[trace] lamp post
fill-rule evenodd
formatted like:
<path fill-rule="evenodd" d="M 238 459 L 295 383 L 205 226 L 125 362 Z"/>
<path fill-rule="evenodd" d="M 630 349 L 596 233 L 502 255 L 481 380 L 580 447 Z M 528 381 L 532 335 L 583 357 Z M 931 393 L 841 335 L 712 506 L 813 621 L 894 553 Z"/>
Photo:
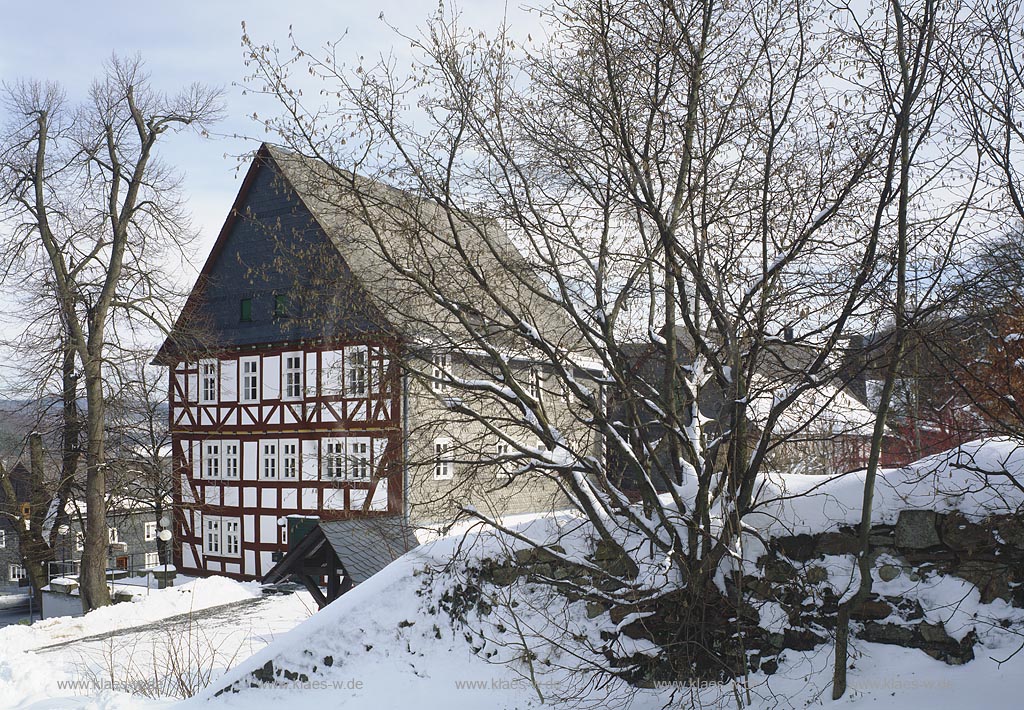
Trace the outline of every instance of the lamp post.
<path fill-rule="evenodd" d="M 157 536 L 163 548 L 164 582 L 164 587 L 170 583 L 168 572 L 168 561 L 169 543 L 172 538 L 172 533 L 169 528 L 170 522 L 166 517 L 162 517 L 160 521 L 161 530 L 159 531 Z"/>
<path fill-rule="evenodd" d="M 67 566 L 68 546 L 68 535 L 70 531 L 70 527 L 66 524 L 61 524 L 57 530 L 61 543 L 61 561 L 60 576 L 64 576 L 68 574 Z M 47 582 L 49 582 L 50 575 L 48 569 Z"/>

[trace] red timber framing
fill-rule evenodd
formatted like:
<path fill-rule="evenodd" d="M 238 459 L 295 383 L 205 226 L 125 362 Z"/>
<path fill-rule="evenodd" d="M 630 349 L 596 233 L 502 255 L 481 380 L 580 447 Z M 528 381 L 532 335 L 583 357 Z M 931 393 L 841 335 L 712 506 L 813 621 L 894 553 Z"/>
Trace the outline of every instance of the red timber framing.
<path fill-rule="evenodd" d="M 246 579 L 262 577 L 273 565 L 272 554 L 287 550 L 287 528 L 277 523 L 282 517 L 295 514 L 316 515 L 325 520 L 403 512 L 401 377 L 395 355 L 397 343 L 381 340 L 259 346 L 206 353 L 197 361 L 177 361 L 170 368 L 169 414 L 171 427 L 176 528 L 175 565 L 184 572 L 196 574 L 214 573 Z"/>

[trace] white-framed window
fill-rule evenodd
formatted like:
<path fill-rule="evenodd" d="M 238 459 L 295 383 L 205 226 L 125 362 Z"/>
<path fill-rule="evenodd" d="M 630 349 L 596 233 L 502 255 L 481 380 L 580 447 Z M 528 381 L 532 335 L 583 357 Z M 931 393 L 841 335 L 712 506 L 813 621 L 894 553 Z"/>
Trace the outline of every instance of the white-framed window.
<path fill-rule="evenodd" d="M 303 353 L 288 353 L 283 356 L 283 399 L 288 400 L 297 400 L 302 399 L 303 393 Z"/>
<path fill-rule="evenodd" d="M 204 553 L 211 556 L 238 557 L 241 551 L 241 521 L 238 517 L 215 516 L 204 516 Z"/>
<path fill-rule="evenodd" d="M 146 521 L 144 524 L 144 541 L 152 541 L 157 539 L 157 521 Z"/>
<path fill-rule="evenodd" d="M 541 403 L 543 398 L 542 393 L 542 374 L 539 368 L 531 368 L 529 375 L 529 394 L 536 402 Z"/>
<path fill-rule="evenodd" d="M 285 479 L 294 479 L 298 478 L 299 462 L 298 442 L 281 442 L 281 477 Z"/>
<path fill-rule="evenodd" d="M 27 578 L 27 574 L 23 565 L 17 564 L 9 564 L 9 574 L 8 579 L 12 582 L 19 582 Z"/>
<path fill-rule="evenodd" d="M 433 478 L 436 480 L 445 480 L 452 479 L 454 474 L 454 461 L 452 457 L 452 444 L 450 439 L 446 438 L 437 438 L 434 442 L 434 469 Z"/>
<path fill-rule="evenodd" d="M 0 548 L 5 548 L 6 546 L 6 531 L 4 530 L 0 530 Z"/>
<path fill-rule="evenodd" d="M 144 555 L 144 567 L 154 567 L 159 565 L 159 552 L 145 552 Z"/>
<path fill-rule="evenodd" d="M 260 385 L 259 370 L 260 357 L 258 356 L 240 358 L 241 379 L 240 396 L 240 402 L 245 403 L 254 403 L 259 401 L 259 389 Z"/>
<path fill-rule="evenodd" d="M 369 447 L 367 442 L 363 441 L 350 441 L 348 447 L 347 463 L 345 477 L 350 480 L 369 481 L 370 477 Z"/>
<path fill-rule="evenodd" d="M 204 359 L 199 362 L 200 396 L 200 403 L 213 403 L 217 402 L 217 376 L 218 364 L 217 360 L 209 359 Z"/>
<path fill-rule="evenodd" d="M 343 478 L 345 471 L 345 459 L 346 455 L 345 442 L 343 439 L 325 439 L 323 442 L 323 457 L 322 468 L 324 477 L 331 478 Z"/>
<path fill-rule="evenodd" d="M 116 544 L 120 542 L 119 535 L 119 531 L 117 527 L 108 527 L 108 542 L 111 544 Z"/>
<path fill-rule="evenodd" d="M 84 550 L 84 535 L 81 531 L 76 531 L 75 536 L 75 543 L 76 551 L 80 552 Z"/>
<path fill-rule="evenodd" d="M 232 441 L 223 443 L 223 459 L 222 474 L 224 479 L 237 479 L 239 476 L 239 443 Z"/>
<path fill-rule="evenodd" d="M 263 441 L 261 444 L 260 478 L 265 479 L 278 479 L 278 445 L 276 441 Z"/>
<path fill-rule="evenodd" d="M 370 452 L 370 446 L 368 440 L 336 438 L 323 440 L 323 459 L 322 463 L 323 477 L 357 481 L 370 481 L 372 470 Z"/>
<path fill-rule="evenodd" d="M 366 396 L 367 366 L 366 349 L 355 349 L 348 352 L 346 363 L 346 394 L 351 397 L 361 397 Z"/>
<path fill-rule="evenodd" d="M 496 474 L 499 477 L 510 477 L 512 474 L 512 462 L 510 459 L 512 450 L 509 442 L 499 438 L 495 446 Z"/>
<path fill-rule="evenodd" d="M 219 479 L 221 476 L 221 449 L 219 441 L 206 441 L 204 445 L 203 455 L 204 459 L 204 478 L 211 479 Z"/>
<path fill-rule="evenodd" d="M 204 519 L 204 552 L 208 555 L 221 555 L 221 517 L 207 516 Z"/>
<path fill-rule="evenodd" d="M 431 387 L 435 392 L 444 393 L 449 391 L 449 385 L 447 380 L 451 373 L 451 362 L 449 353 L 445 352 L 436 352 L 432 355 L 431 368 Z"/>
<path fill-rule="evenodd" d="M 222 546 L 224 556 L 236 557 L 240 555 L 241 533 L 241 527 L 239 518 L 222 518 L 223 533 Z"/>

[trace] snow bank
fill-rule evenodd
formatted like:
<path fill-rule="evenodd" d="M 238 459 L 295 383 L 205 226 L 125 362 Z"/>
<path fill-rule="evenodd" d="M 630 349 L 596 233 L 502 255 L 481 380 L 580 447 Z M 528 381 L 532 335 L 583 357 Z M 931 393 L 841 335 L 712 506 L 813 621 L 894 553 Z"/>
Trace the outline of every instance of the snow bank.
<path fill-rule="evenodd" d="M 970 519 L 977 520 L 992 514 L 1014 513 L 1024 508 L 1024 492 L 1015 484 L 1014 479 L 1024 485 L 1024 442 L 1004 437 L 973 441 L 946 452 L 927 457 L 903 468 L 881 470 L 876 480 L 872 516 L 874 523 L 894 524 L 901 509 L 916 509 L 949 512 L 957 509 Z M 844 525 L 856 525 L 860 522 L 865 472 L 859 471 L 827 477 L 799 474 L 769 474 L 761 484 L 757 494 L 757 512 L 747 515 L 743 521 L 766 536 L 774 536 L 822 532 Z"/>

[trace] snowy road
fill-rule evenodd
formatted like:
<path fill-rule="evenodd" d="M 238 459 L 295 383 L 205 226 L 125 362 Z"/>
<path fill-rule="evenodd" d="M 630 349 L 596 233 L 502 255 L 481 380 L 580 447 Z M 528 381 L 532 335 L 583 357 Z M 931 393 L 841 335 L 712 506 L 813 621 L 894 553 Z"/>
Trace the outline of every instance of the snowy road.
<path fill-rule="evenodd" d="M 39 647 L 33 650 L 38 653 L 79 645 L 132 636 L 151 636 L 158 633 L 172 633 L 178 631 L 186 631 L 195 624 L 218 626 L 222 624 L 242 623 L 253 614 L 259 614 L 262 607 L 266 606 L 272 597 L 247 599 L 179 614 L 154 622 L 110 631 Z"/>

